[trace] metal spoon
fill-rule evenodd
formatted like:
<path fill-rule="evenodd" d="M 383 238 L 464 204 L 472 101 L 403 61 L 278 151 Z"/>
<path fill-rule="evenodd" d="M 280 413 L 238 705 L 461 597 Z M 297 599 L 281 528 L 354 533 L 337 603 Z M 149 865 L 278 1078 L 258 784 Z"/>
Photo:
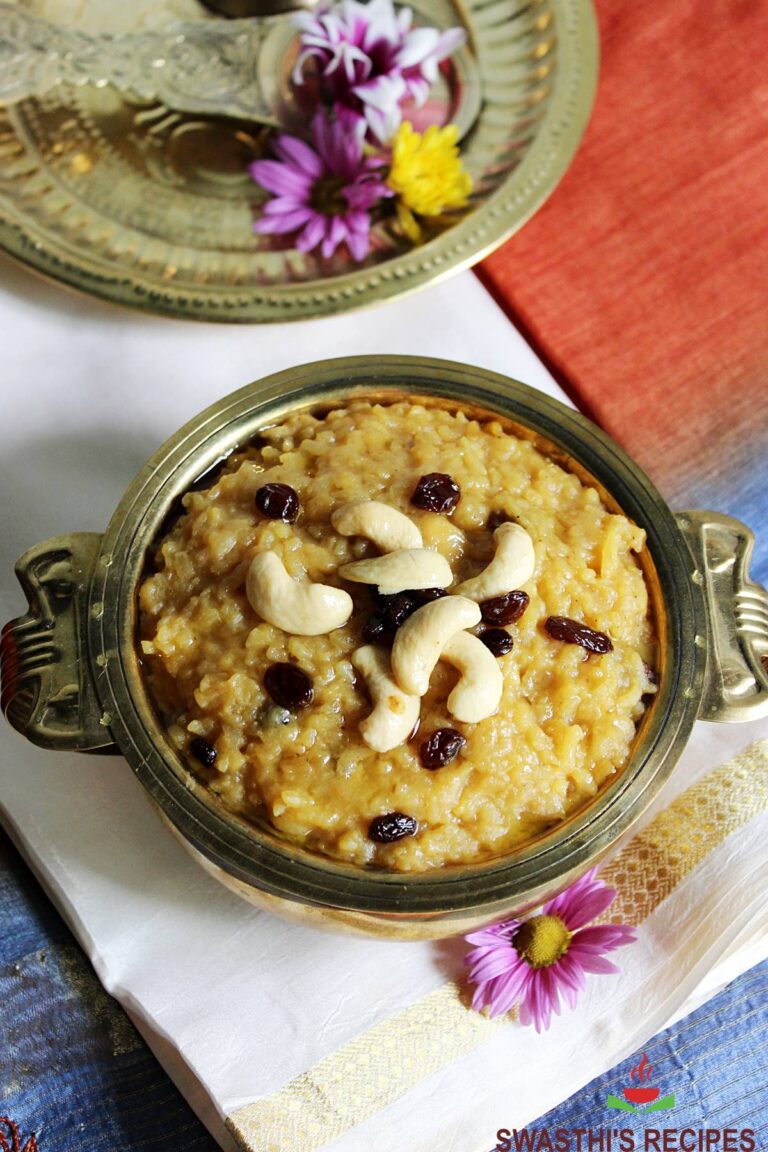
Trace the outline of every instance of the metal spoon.
<path fill-rule="evenodd" d="M 55 25 L 7 3 L 0 3 L 0 105 L 42 96 L 58 85 L 112 86 L 146 101 L 156 100 L 179 112 L 241 119 L 277 127 L 307 119 L 294 105 L 289 80 L 293 54 L 291 50 L 297 34 L 286 16 L 274 15 L 236 20 L 204 20 L 175 23 L 166 29 L 118 35 L 92 34 Z M 452 56 L 452 95 L 450 117 L 463 136 L 475 121 L 480 107 L 480 78 L 475 59 L 464 46 Z M 274 11 L 291 0 L 262 0 L 265 10 Z"/>
<path fill-rule="evenodd" d="M 61 27 L 5 3 L 0 3 L 0 102 L 8 104 L 43 95 L 56 85 L 112 86 L 146 100 L 157 100 L 178 111 L 248 119 L 277 126 L 275 99 L 285 54 L 296 34 L 288 21 L 275 16 L 235 22 L 210 20 L 176 23 L 165 29 L 110 36 Z"/>

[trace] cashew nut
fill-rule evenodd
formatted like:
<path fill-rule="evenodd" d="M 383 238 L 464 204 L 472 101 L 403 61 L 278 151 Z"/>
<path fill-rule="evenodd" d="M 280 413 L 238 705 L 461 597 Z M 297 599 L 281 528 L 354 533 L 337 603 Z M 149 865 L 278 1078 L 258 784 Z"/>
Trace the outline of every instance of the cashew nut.
<path fill-rule="evenodd" d="M 417 548 L 392 552 L 383 556 L 357 561 L 341 566 L 338 571 L 341 576 L 351 581 L 368 584 L 376 584 L 382 594 L 393 594 L 407 589 L 444 588 L 452 582 L 453 577 L 449 563 L 441 554 L 427 549 Z"/>
<path fill-rule="evenodd" d="M 360 732 L 368 746 L 378 752 L 387 752 L 405 742 L 419 718 L 420 698 L 403 692 L 392 679 L 389 657 L 385 650 L 368 645 L 355 650 L 351 658 L 354 666 L 364 678 L 373 704 L 373 710 L 360 725 Z"/>
<path fill-rule="evenodd" d="M 458 669 L 462 675 L 447 699 L 447 709 L 459 722 L 476 723 L 490 716 L 497 711 L 502 696 L 504 681 L 498 662 L 491 652 L 476 635 L 461 630 L 451 637 L 442 649 L 441 658 Z"/>
<path fill-rule="evenodd" d="M 331 523 L 340 534 L 346 536 L 362 536 L 369 539 L 384 552 L 391 552 L 401 549 L 423 548 L 423 542 L 421 533 L 416 525 L 403 513 L 385 503 L 369 500 L 356 500 L 345 504 L 331 513 Z"/>
<path fill-rule="evenodd" d="M 477 576 L 458 585 L 455 591 L 479 603 L 519 588 L 533 576 L 535 568 L 535 555 L 532 541 L 526 530 L 517 524 L 509 522 L 501 524 L 494 532 L 495 555 L 485 569 Z"/>
<path fill-rule="evenodd" d="M 428 603 L 412 614 L 397 631 L 392 651 L 391 662 L 394 679 L 404 691 L 421 696 L 428 691 L 430 677 L 447 641 L 456 633 L 477 624 L 481 618 L 480 608 L 475 602 L 464 597 L 451 595 Z"/>
<path fill-rule="evenodd" d="M 269 623 L 291 634 L 309 636 L 325 634 L 345 624 L 353 612 L 353 601 L 347 592 L 338 588 L 321 584 L 301 583 L 291 577 L 278 557 L 273 552 L 262 552 L 253 558 L 246 577 L 246 593 L 253 610 Z"/>

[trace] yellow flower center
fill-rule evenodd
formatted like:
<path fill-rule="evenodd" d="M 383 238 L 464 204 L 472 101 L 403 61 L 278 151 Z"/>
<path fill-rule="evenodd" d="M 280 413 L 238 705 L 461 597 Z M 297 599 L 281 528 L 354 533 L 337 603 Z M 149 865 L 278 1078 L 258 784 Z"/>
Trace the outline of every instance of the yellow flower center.
<path fill-rule="evenodd" d="M 559 917 L 551 915 L 539 915 L 523 923 L 513 938 L 512 943 L 519 956 L 535 969 L 551 966 L 564 955 L 568 948 L 572 935 Z"/>

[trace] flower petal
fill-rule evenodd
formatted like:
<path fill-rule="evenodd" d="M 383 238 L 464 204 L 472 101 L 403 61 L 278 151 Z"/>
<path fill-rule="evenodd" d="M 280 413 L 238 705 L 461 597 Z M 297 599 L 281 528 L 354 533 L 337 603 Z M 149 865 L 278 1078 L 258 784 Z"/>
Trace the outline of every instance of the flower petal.
<path fill-rule="evenodd" d="M 544 905 L 542 912 L 560 917 L 571 932 L 583 926 L 607 909 L 615 897 L 615 891 L 596 878 L 596 869 L 591 869 L 567 890 Z"/>
<path fill-rule="evenodd" d="M 279 136 L 274 146 L 277 154 L 285 161 L 297 168 L 304 174 L 314 180 L 323 175 L 324 170 L 321 158 L 306 142 L 296 137 L 283 134 Z"/>
<path fill-rule="evenodd" d="M 371 222 L 370 217 L 367 212 L 360 212 L 352 211 L 344 214 L 343 218 L 348 233 L 367 237 L 370 232 L 371 226 Z"/>
<path fill-rule="evenodd" d="M 485 989 L 484 1006 L 488 1007 L 490 1016 L 494 1018 L 510 1011 L 525 993 L 534 971 L 520 960 L 513 970 L 481 986 Z"/>
<path fill-rule="evenodd" d="M 370 246 L 369 233 L 350 233 L 347 238 L 347 245 L 352 256 L 355 261 L 360 262 L 365 259 L 368 254 Z"/>
<path fill-rule="evenodd" d="M 424 105 L 428 97 L 432 81 L 418 77 L 406 77 L 407 98 L 413 100 L 416 106 L 420 108 Z"/>
<path fill-rule="evenodd" d="M 321 241 L 325 233 L 325 221 L 323 217 L 316 213 L 306 226 L 302 234 L 297 238 L 296 247 L 299 251 L 308 252 L 314 249 Z"/>
<path fill-rule="evenodd" d="M 433 57 L 440 61 L 447 58 L 467 41 L 468 37 L 466 29 L 459 27 L 453 27 L 442 32 L 433 53 Z"/>
<path fill-rule="evenodd" d="M 609 951 L 633 942 L 636 938 L 634 930 L 627 925 L 607 925 L 591 926 L 580 930 L 575 934 L 573 948 L 577 943 L 580 949 Z"/>
<path fill-rule="evenodd" d="M 562 1006 L 560 996 L 561 987 L 556 975 L 556 967 L 553 965 L 542 970 L 541 975 L 541 983 L 540 994 L 542 999 L 547 1003 L 551 1010 L 556 1015 L 560 1015 Z"/>
<path fill-rule="evenodd" d="M 370 135 L 378 142 L 385 145 L 389 143 L 396 132 L 401 122 L 402 115 L 399 103 L 388 113 L 384 114 L 371 107 L 366 107 L 365 113 Z"/>
<path fill-rule="evenodd" d="M 277 215 L 291 211 L 295 211 L 301 208 L 305 208 L 309 209 L 305 200 L 285 195 L 287 196 L 275 196 L 265 202 L 261 207 L 262 213 L 266 215 Z"/>
<path fill-rule="evenodd" d="M 616 890 L 602 884 L 600 888 L 594 887 L 580 895 L 568 912 L 571 930 L 579 928 L 593 920 L 606 911 L 616 897 Z"/>
<path fill-rule="evenodd" d="M 586 981 L 584 973 L 577 963 L 567 953 L 552 969 L 553 976 L 557 983 L 559 991 L 568 1007 L 572 1009 L 576 1007 L 579 994 L 585 987 Z"/>
<path fill-rule="evenodd" d="M 291 195 L 301 198 L 305 196 L 311 186 L 311 179 L 299 171 L 281 162 L 273 160 L 261 160 L 250 164 L 250 173 L 253 179 L 265 189 L 278 195 Z"/>
<path fill-rule="evenodd" d="M 502 939 L 508 943 L 522 922 L 517 919 L 510 919 L 466 935 L 465 939 L 468 943 L 492 947 L 497 946 Z"/>
<path fill-rule="evenodd" d="M 585 952 L 581 952 L 575 947 L 571 947 L 570 954 L 573 961 L 577 963 L 586 972 L 598 974 L 616 974 L 621 971 L 618 967 L 601 955 Z"/>
<path fill-rule="evenodd" d="M 281 216 L 275 217 L 263 217 L 255 222 L 253 227 L 254 232 L 262 234 L 284 234 L 296 230 L 290 222 L 286 222 L 286 218 Z"/>
<path fill-rule="evenodd" d="M 501 1015 L 509 1011 L 517 1005 L 525 994 L 529 984 L 534 977 L 534 971 L 522 963 L 519 968 L 502 980 L 497 981 L 498 986 L 495 993 L 495 1000 L 494 1009 L 490 1015 L 494 1016 Z"/>
<path fill-rule="evenodd" d="M 365 22 L 364 43 L 366 48 L 372 48 L 379 40 L 391 44 L 397 43 L 403 34 L 398 22 L 398 18 L 391 0 L 371 0 L 364 10 L 363 18 Z M 409 9 L 404 9 L 408 23 L 410 25 L 411 14 Z"/>
<path fill-rule="evenodd" d="M 331 257 L 340 243 L 346 239 L 346 230 L 342 218 L 338 216 L 317 216 L 322 229 L 321 255 L 327 259 Z M 314 228 L 310 236 L 314 239 L 315 232 Z"/>
<path fill-rule="evenodd" d="M 396 108 L 399 112 L 398 104 L 406 94 L 406 84 L 402 77 L 398 74 L 375 77 L 354 87 L 353 92 L 364 104 L 384 115 L 391 115 Z"/>
<path fill-rule="evenodd" d="M 303 10 L 299 10 L 292 13 L 289 21 L 291 26 L 301 32 L 307 33 L 313 31 L 317 23 L 317 14 Z"/>
<path fill-rule="evenodd" d="M 437 29 L 424 27 L 410 31 L 397 54 L 397 63 L 400 68 L 414 67 L 433 54 L 440 40 L 440 35 Z"/>
<path fill-rule="evenodd" d="M 302 227 L 311 219 L 314 214 L 313 210 L 307 206 L 301 206 L 291 211 L 284 211 L 281 213 L 274 213 L 264 218 L 272 220 L 279 219 L 281 223 L 280 231 L 289 231 L 298 229 Z M 265 210 L 272 205 L 273 202 L 265 206 Z"/>
<path fill-rule="evenodd" d="M 520 962 L 519 957 L 511 946 L 506 949 L 495 949 L 473 959 L 470 966 L 469 977 L 472 982 L 485 982 L 500 976 L 517 967 Z"/>
<path fill-rule="evenodd" d="M 545 970 L 532 971 L 532 976 L 527 986 L 526 994 L 521 1002 L 519 1018 L 522 1023 L 527 1025 L 533 1023 L 537 1033 L 549 1027 L 551 1016 L 551 1008 L 546 996 L 543 992 L 541 976 Z"/>

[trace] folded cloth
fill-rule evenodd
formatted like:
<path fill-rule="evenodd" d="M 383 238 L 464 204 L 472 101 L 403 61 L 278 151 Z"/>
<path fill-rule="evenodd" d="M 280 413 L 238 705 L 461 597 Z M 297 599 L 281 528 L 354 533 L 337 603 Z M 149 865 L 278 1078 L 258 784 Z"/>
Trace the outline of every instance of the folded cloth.
<path fill-rule="evenodd" d="M 237 1146 L 262 1152 L 331 1147 L 337 1152 L 392 1152 L 391 1132 L 408 1132 L 408 1150 L 427 1152 L 437 1148 L 488 1149 L 499 1127 L 520 1128 L 641 1045 L 673 1017 L 711 995 L 733 974 L 768 956 L 768 739 L 716 768 L 731 741 L 701 724 L 656 813 L 602 870 L 620 894 L 610 915 L 638 925 L 638 942 L 620 953 L 621 976 L 594 978 L 576 1011 L 555 1020 L 549 1032 L 539 1036 L 510 1019 L 491 1021 L 468 1008 L 460 941 L 402 945 L 327 936 L 249 908 L 202 873 L 169 835 L 124 763 L 45 754 L 32 748 L 12 757 L 5 733 L 2 740 L 12 769 L 5 793 L 5 822 L 85 947 L 105 987 L 118 998 L 198 1113 L 224 1144 L 224 1121 Z"/>
<path fill-rule="evenodd" d="M 122 760 L 42 752 L 2 727 L 2 820 L 78 937 L 106 989 L 118 998 L 180 1088 L 220 1142 L 264 1152 L 331 1147 L 337 1152 L 391 1152 L 395 1143 L 417 1152 L 440 1148 L 489 1149 L 498 1128 L 532 1119 L 627 1054 L 681 1010 L 715 991 L 722 981 L 768 954 L 768 896 L 755 879 L 768 862 L 767 723 L 725 728 L 701 725 L 644 830 L 611 861 L 605 873 L 621 891 L 617 916 L 639 925 L 639 941 L 620 952 L 621 976 L 594 978 L 580 1005 L 540 1038 L 511 1019 L 492 1022 L 467 1007 L 462 941 L 406 945 L 325 935 L 250 908 L 210 879 L 172 838 Z M 239 382 L 295 362 L 297 347 L 312 347 L 314 355 L 389 350 L 471 358 L 557 393 L 557 388 L 475 279 L 468 275 L 362 317 L 346 316 L 308 325 L 253 331 L 157 321 L 39 290 L 0 297 L 10 380 L 0 432 L 0 483 L 13 492 L 15 513 L 0 538 L 0 607 L 5 620 L 22 606 L 11 575 L 13 561 L 29 544 L 66 530 L 103 528 L 124 486 L 155 445 L 195 412 Z M 113 417 L 116 391 L 122 400 L 118 428 Z"/>
<path fill-rule="evenodd" d="M 768 89 L 765 72 L 765 46 L 768 41 L 768 1 L 681 0 L 663 5 L 596 0 L 601 36 L 601 72 L 595 111 L 585 139 L 560 187 L 532 221 L 482 265 L 482 279 L 526 334 L 576 403 L 622 443 L 671 500 L 728 512 L 757 527 L 768 527 L 768 325 L 766 321 L 768 250 Z M 768 533 L 764 532 L 755 561 L 756 576 L 768 579 Z"/>

